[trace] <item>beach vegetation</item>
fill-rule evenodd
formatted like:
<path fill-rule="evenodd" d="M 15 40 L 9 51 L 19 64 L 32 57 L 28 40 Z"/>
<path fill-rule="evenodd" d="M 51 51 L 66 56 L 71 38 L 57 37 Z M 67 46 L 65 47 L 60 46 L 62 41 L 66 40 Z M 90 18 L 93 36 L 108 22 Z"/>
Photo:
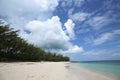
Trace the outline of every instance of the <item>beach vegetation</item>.
<path fill-rule="evenodd" d="M 9 25 L 3 25 L 3 23 L 4 22 L 0 21 L 0 61 L 69 61 L 69 58 L 60 54 L 53 53 L 47 52 L 46 52 L 42 49 L 38 47 L 35 46 L 35 45 L 27 43 L 27 41 L 26 41 L 19 36 L 18 34 L 19 30 L 14 30 L 14 29 L 9 27 Z"/>

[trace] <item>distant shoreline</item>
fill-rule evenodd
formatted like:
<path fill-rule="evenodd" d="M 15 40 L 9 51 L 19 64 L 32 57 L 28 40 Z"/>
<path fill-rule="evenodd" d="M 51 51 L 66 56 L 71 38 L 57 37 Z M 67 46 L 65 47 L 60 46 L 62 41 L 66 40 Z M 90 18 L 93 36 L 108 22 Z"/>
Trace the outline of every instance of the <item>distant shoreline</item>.
<path fill-rule="evenodd" d="M 74 74 L 75 74 L 82 77 L 83 75 L 86 76 L 87 79 L 84 80 L 119 80 L 119 79 L 118 75 L 116 75 L 112 73 L 107 71 L 106 68 L 109 68 L 109 66 L 106 67 L 105 65 L 105 67 L 102 65 L 106 63 L 103 62 L 105 61 L 101 62 L 94 61 L 90 62 L 72 62 L 71 67 L 72 72 L 74 72 Z M 101 71 L 99 71 L 99 70 L 95 68 L 96 67 L 98 66 L 93 64 L 95 63 L 98 63 L 96 64 L 100 63 L 101 64 L 101 66 L 99 64 L 100 67 L 102 66 L 102 68 L 104 68 L 104 70 L 107 72 L 102 71 L 103 70 L 101 69 Z M 91 66 L 93 65 L 94 67 L 93 69 Z M 109 65 L 110 60 L 108 63 Z M 113 66 L 112 68 L 114 69 Z M 117 69 L 118 71 L 118 68 Z M 94 78 L 91 78 L 92 77 Z"/>
<path fill-rule="evenodd" d="M 120 61 L 120 60 L 93 60 L 89 61 L 69 61 L 71 62 L 75 62 L 73 63 L 78 62 L 100 62 L 104 61 L 102 62 L 107 61 Z"/>

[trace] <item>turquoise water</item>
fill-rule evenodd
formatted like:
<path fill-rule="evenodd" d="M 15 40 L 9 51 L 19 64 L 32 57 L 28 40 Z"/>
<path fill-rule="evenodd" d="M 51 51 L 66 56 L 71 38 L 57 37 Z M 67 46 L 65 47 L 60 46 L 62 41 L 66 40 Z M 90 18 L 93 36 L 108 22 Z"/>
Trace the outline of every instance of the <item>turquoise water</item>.
<path fill-rule="evenodd" d="M 113 76 L 114 77 L 118 80 L 120 80 L 120 61 L 86 61 L 82 62 L 72 62 L 73 64 L 78 66 L 86 68 L 95 72 L 97 72 L 108 75 L 109 76 Z"/>

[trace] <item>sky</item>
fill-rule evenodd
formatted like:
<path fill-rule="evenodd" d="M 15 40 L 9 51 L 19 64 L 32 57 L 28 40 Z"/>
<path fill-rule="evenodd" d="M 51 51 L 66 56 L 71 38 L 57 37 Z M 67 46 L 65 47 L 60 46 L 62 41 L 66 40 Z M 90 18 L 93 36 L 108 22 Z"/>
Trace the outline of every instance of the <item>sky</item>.
<path fill-rule="evenodd" d="M 64 55 L 70 57 L 71 61 L 78 61 L 99 60 L 120 60 L 120 0 L 0 0 L 0 19 L 1 19 L 7 22 L 10 26 L 10 27 L 15 29 L 16 30 L 20 29 L 19 35 L 20 37 L 25 39 L 27 42 L 43 49 L 48 52 L 51 52 Z"/>

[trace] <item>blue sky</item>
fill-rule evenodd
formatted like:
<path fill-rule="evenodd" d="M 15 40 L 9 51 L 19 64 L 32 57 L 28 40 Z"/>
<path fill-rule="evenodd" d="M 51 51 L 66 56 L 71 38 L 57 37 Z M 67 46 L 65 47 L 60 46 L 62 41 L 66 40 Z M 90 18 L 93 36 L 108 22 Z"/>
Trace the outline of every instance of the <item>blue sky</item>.
<path fill-rule="evenodd" d="M 21 0 L 23 1 L 17 0 L 0 0 L 0 19 L 4 20 L 9 23 L 11 28 L 20 29 L 19 35 L 30 43 L 35 45 L 45 50 L 45 51 L 59 53 L 70 57 L 71 60 L 81 60 L 79 61 L 88 60 L 120 60 L 120 1 L 118 0 Z"/>

